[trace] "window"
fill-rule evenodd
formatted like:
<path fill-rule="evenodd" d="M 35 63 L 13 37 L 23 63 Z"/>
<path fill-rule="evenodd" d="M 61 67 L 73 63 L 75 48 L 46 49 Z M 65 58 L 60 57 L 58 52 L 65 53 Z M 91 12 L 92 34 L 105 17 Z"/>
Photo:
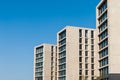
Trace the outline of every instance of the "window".
<path fill-rule="evenodd" d="M 63 59 L 59 59 L 59 64 L 64 63 L 66 62 L 66 58 L 61 58 Z"/>
<path fill-rule="evenodd" d="M 53 80 L 53 75 L 51 73 L 52 77 L 51 75 L 51 80 Z"/>
<path fill-rule="evenodd" d="M 91 69 L 94 69 L 94 64 L 91 64 Z"/>
<path fill-rule="evenodd" d="M 82 38 L 79 38 L 79 43 L 82 43 Z"/>
<path fill-rule="evenodd" d="M 107 26 L 108 24 L 106 20 L 99 28 L 99 32 L 103 31 Z"/>
<path fill-rule="evenodd" d="M 89 39 L 85 38 L 85 44 L 88 44 L 88 40 Z"/>
<path fill-rule="evenodd" d="M 42 53 L 43 51 L 43 46 L 36 48 L 36 53 Z"/>
<path fill-rule="evenodd" d="M 88 76 L 85 76 L 85 80 L 88 80 Z"/>
<path fill-rule="evenodd" d="M 100 62 L 100 67 L 103 66 L 107 65 L 108 63 L 108 58 L 104 58 L 106 59 L 102 59 Z"/>
<path fill-rule="evenodd" d="M 88 45 L 85 45 L 85 50 L 88 50 Z"/>
<path fill-rule="evenodd" d="M 62 45 L 66 43 L 66 39 L 64 39 L 58 43 L 60 44 L 58 45 Z"/>
<path fill-rule="evenodd" d="M 92 57 L 94 57 L 94 51 L 92 51 L 91 54 Z"/>
<path fill-rule="evenodd" d="M 100 41 L 105 38 L 108 34 L 108 31 L 106 29 L 99 37 L 99 41 Z"/>
<path fill-rule="evenodd" d="M 53 61 L 53 55 L 51 58 L 51 61 Z"/>
<path fill-rule="evenodd" d="M 82 63 L 80 63 L 79 66 L 80 70 L 82 67 Z"/>
<path fill-rule="evenodd" d="M 94 70 L 93 71 L 92 69 L 91 74 L 94 75 Z"/>
<path fill-rule="evenodd" d="M 82 76 L 79 76 L 79 80 L 82 80 Z"/>
<path fill-rule="evenodd" d="M 66 49 L 66 46 L 63 46 L 59 48 L 59 51 L 62 51 Z"/>
<path fill-rule="evenodd" d="M 60 53 L 59 54 L 59 58 L 64 57 L 66 56 L 66 52 L 65 51 Z"/>
<path fill-rule="evenodd" d="M 85 57 L 85 61 L 87 64 L 88 60 L 88 57 Z"/>
<path fill-rule="evenodd" d="M 99 48 L 101 49 L 108 45 L 108 40 L 107 39 L 105 40 L 101 43 L 100 42 Z"/>
<path fill-rule="evenodd" d="M 62 76 L 66 74 L 66 71 L 64 69 L 63 71 L 59 71 L 59 76 Z"/>
<path fill-rule="evenodd" d="M 43 80 L 43 77 L 36 77 L 35 80 Z"/>
<path fill-rule="evenodd" d="M 59 34 L 59 39 L 62 39 L 66 37 L 66 30 L 62 32 Z"/>
<path fill-rule="evenodd" d="M 94 63 L 94 58 L 91 58 L 91 63 Z"/>
<path fill-rule="evenodd" d="M 79 49 L 82 49 L 82 44 L 80 44 L 79 47 Z"/>
<path fill-rule="evenodd" d="M 37 55 L 36 53 L 36 58 L 38 58 L 43 57 L 43 53 L 38 53 Z"/>
<path fill-rule="evenodd" d="M 66 77 L 64 75 L 63 77 L 59 77 L 59 80 L 66 80 Z"/>
<path fill-rule="evenodd" d="M 35 72 L 36 76 L 41 76 L 42 74 L 42 72 L 36 72 L 36 74 Z"/>
<path fill-rule="evenodd" d="M 85 70 L 85 75 L 88 75 L 88 70 Z"/>
<path fill-rule="evenodd" d="M 91 80 L 94 80 L 94 77 L 92 77 Z"/>
<path fill-rule="evenodd" d="M 79 51 L 79 56 L 82 56 L 82 51 Z"/>
<path fill-rule="evenodd" d="M 91 38 L 94 38 L 94 31 L 91 31 Z"/>
<path fill-rule="evenodd" d="M 82 30 L 79 30 L 79 37 L 82 37 Z"/>
<path fill-rule="evenodd" d="M 35 69 L 37 73 L 38 72 L 39 72 L 43 70 L 43 67 L 40 67 Z"/>
<path fill-rule="evenodd" d="M 85 30 L 85 37 L 88 38 L 88 30 Z"/>
<path fill-rule="evenodd" d="M 94 45 L 91 45 L 91 50 L 94 50 Z"/>
<path fill-rule="evenodd" d="M 82 62 L 82 57 L 79 57 L 79 62 Z"/>
<path fill-rule="evenodd" d="M 103 50 L 98 54 L 100 54 L 100 58 L 104 57 L 104 56 L 108 55 L 108 49 L 107 48 Z"/>
<path fill-rule="evenodd" d="M 85 51 L 85 56 L 88 56 L 88 51 Z"/>
<path fill-rule="evenodd" d="M 107 12 L 105 13 L 101 16 L 99 20 L 99 24 L 101 24 L 107 17 Z"/>
<path fill-rule="evenodd" d="M 39 58 L 36 59 L 36 63 L 41 62 L 43 61 L 43 57 Z"/>
<path fill-rule="evenodd" d="M 39 62 L 41 63 L 36 63 L 36 67 L 39 67 L 43 65 L 43 62 Z"/>
<path fill-rule="evenodd" d="M 94 39 L 91 39 L 91 44 L 94 44 Z"/>
<path fill-rule="evenodd" d="M 63 65 L 59 65 L 59 70 L 64 69 L 66 68 L 66 64 L 61 64 Z"/>
<path fill-rule="evenodd" d="M 108 73 L 108 67 L 107 67 L 100 69 L 100 75 L 107 75 Z"/>
<path fill-rule="evenodd" d="M 55 47 L 51 46 L 51 52 L 53 52 L 53 48 Z"/>
<path fill-rule="evenodd" d="M 82 75 L 82 70 L 79 70 L 79 75 Z"/>
<path fill-rule="evenodd" d="M 107 1 L 105 1 L 99 8 L 99 15 L 100 15 L 104 12 L 107 7 Z"/>
<path fill-rule="evenodd" d="M 88 69 L 88 64 L 85 64 L 85 69 Z"/>

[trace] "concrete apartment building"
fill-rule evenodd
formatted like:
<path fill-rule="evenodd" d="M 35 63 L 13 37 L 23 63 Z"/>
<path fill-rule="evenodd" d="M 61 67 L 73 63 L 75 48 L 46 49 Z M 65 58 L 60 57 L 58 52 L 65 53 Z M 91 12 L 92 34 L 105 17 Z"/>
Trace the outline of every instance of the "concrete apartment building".
<path fill-rule="evenodd" d="M 97 60 L 98 60 L 96 48 L 95 43 L 96 43 L 95 40 L 95 31 L 94 29 L 84 28 L 68 26 L 66 27 L 57 33 L 57 40 L 58 54 L 57 58 L 58 62 L 57 61 L 58 66 L 57 70 L 58 74 L 57 76 L 57 80 L 94 80 L 95 77 L 98 76 L 98 64 Z"/>
<path fill-rule="evenodd" d="M 99 59 L 99 66 L 100 76 L 102 79 L 100 80 L 120 80 L 120 52 L 119 54 L 120 50 L 120 36 L 119 38 L 120 32 L 120 0 L 101 0 L 96 9 L 97 15 L 97 25 L 98 43 L 99 49 L 98 47 Z"/>
<path fill-rule="evenodd" d="M 120 61 L 119 63 L 120 57 L 120 52 L 119 54 L 120 46 L 120 36 L 119 38 L 120 32 L 120 0 L 101 0 L 99 4 L 97 5 L 96 10 L 96 29 L 84 28 L 71 26 L 67 26 L 63 29 L 61 30 L 57 33 L 57 47 L 54 45 L 47 44 L 43 44 L 39 46 L 36 46 L 34 50 L 34 80 L 120 80 Z"/>
<path fill-rule="evenodd" d="M 56 57 L 57 59 L 57 47 L 55 45 L 49 44 L 42 44 L 40 45 L 35 47 L 34 50 L 34 80 L 56 80 L 57 77 L 55 77 L 57 74 L 56 70 L 57 72 L 57 62 L 56 64 L 57 60 Z"/>

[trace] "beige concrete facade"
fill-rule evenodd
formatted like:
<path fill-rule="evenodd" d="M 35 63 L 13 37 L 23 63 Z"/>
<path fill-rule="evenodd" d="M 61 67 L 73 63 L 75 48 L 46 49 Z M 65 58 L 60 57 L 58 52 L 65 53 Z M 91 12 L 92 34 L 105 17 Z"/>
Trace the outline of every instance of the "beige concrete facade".
<path fill-rule="evenodd" d="M 56 64 L 57 58 L 56 60 L 57 56 L 56 57 L 57 53 L 57 50 L 56 52 L 57 48 L 55 45 L 47 44 L 41 44 L 43 45 L 36 46 L 34 49 L 34 80 L 56 80 L 56 77 L 55 77 L 57 74 L 56 70 L 57 72 L 57 62 Z"/>
<path fill-rule="evenodd" d="M 96 44 L 95 40 L 96 34 L 95 36 L 95 31 L 94 29 L 84 28 L 76 27 L 72 26 L 68 26 L 66 27 L 60 31 L 58 32 L 57 37 L 58 55 L 57 53 L 58 57 L 58 66 L 57 71 L 58 73 L 57 78 L 58 76 L 57 80 L 85 80 L 83 79 L 88 80 L 94 80 L 95 77 L 98 76 L 98 55 L 97 53 L 95 44 Z M 61 67 L 62 66 L 64 67 Z"/>
<path fill-rule="evenodd" d="M 98 44 L 99 44 L 98 46 L 100 47 L 100 44 L 105 43 L 105 47 L 104 45 L 103 47 L 98 49 L 99 50 L 98 52 L 100 57 L 99 62 L 100 66 L 99 70 L 100 72 L 100 76 L 105 75 L 103 76 L 107 77 L 102 80 L 120 80 L 118 79 L 111 79 L 109 76 L 111 75 L 118 74 L 120 79 L 120 61 L 119 63 L 120 55 L 119 51 L 120 49 L 120 36 L 119 38 L 120 32 L 120 17 L 119 19 L 120 15 L 120 0 L 101 0 L 96 9 L 97 19 L 97 30 L 99 39 L 98 40 Z M 103 37 L 104 38 L 101 38 L 102 34 L 104 34 Z M 107 50 L 105 54 L 104 51 L 106 50 Z M 104 26 L 102 29 L 103 24 Z M 114 78 L 113 76 L 112 78 Z"/>

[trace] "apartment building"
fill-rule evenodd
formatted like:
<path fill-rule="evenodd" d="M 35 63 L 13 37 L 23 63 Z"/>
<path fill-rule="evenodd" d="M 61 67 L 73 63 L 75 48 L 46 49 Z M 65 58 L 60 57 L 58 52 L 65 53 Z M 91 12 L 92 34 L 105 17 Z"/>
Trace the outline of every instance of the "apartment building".
<path fill-rule="evenodd" d="M 120 55 L 119 51 L 120 47 L 120 36 L 119 38 L 120 32 L 120 0 L 101 0 L 99 4 L 97 5 L 96 10 L 96 29 L 84 28 L 72 26 L 67 26 L 63 29 L 58 32 L 57 35 L 57 48 L 55 45 L 47 44 L 43 44 L 35 47 L 34 50 L 34 80 L 120 80 L 120 64 L 119 59 L 120 61 Z"/>
<path fill-rule="evenodd" d="M 49 44 L 42 44 L 40 45 L 35 47 L 34 50 L 34 80 L 56 80 L 57 76 L 57 71 L 56 73 L 57 69 L 57 47 L 55 45 Z"/>
<path fill-rule="evenodd" d="M 97 17 L 96 21 L 97 25 L 97 31 L 98 37 L 97 42 L 98 40 L 98 46 L 99 48 L 98 47 L 99 61 L 99 65 L 100 77 L 101 79 L 99 80 L 120 80 L 120 52 L 119 54 L 120 46 L 120 36 L 119 38 L 120 32 L 120 0 L 101 0 L 99 4 L 97 5 L 96 12 Z"/>
<path fill-rule="evenodd" d="M 94 80 L 95 77 L 98 76 L 98 64 L 97 60 L 98 60 L 96 48 L 95 35 L 95 31 L 94 29 L 84 28 L 77 27 L 71 26 L 66 26 L 66 27 L 57 33 L 57 45 L 58 51 L 57 49 L 58 53 L 57 51 L 58 55 L 57 58 L 58 58 L 57 65 L 58 65 L 57 72 L 58 72 L 57 76 L 57 80 Z"/>

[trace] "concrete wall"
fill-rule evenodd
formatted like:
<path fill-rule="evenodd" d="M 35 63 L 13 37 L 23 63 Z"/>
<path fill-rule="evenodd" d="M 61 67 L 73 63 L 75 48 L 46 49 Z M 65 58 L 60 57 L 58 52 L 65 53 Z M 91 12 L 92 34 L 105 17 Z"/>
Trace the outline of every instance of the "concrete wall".
<path fill-rule="evenodd" d="M 77 28 L 71 27 L 67 27 L 66 32 L 67 33 L 66 36 L 66 80 L 78 80 L 79 78 L 79 29 Z"/>
<path fill-rule="evenodd" d="M 108 29 L 109 41 L 109 63 L 110 69 L 109 70 L 110 74 L 117 73 L 119 73 L 120 75 L 120 68 L 119 70 L 120 66 L 120 61 L 119 63 L 120 55 L 120 36 L 119 38 L 120 34 L 120 0 L 113 0 L 115 1 L 111 0 L 108 0 L 108 24 L 109 22 L 108 27 L 109 25 Z"/>
<path fill-rule="evenodd" d="M 43 58 L 44 56 L 43 61 L 43 80 L 51 80 L 51 45 L 48 45 L 44 44 L 44 51 L 43 51 L 44 53 Z"/>

